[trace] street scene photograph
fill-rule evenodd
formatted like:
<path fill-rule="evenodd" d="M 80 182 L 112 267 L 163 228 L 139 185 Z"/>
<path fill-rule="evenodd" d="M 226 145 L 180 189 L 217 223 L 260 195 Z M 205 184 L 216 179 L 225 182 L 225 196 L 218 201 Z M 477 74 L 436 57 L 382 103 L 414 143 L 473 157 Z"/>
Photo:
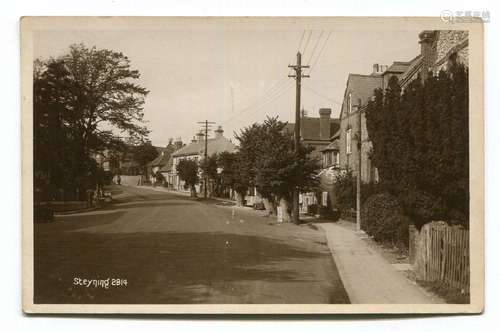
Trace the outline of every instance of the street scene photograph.
<path fill-rule="evenodd" d="M 31 96 L 29 133 L 31 197 L 24 197 L 32 212 L 24 222 L 32 227 L 30 251 L 33 305 L 60 304 L 173 304 L 304 304 L 347 305 L 368 304 L 471 305 L 471 267 L 482 259 L 471 257 L 471 224 L 482 225 L 482 221 L 471 217 L 471 178 L 480 179 L 470 172 L 470 114 L 483 110 L 470 108 L 469 72 L 471 32 L 459 25 L 438 26 L 385 23 L 380 19 L 365 25 L 334 20 L 257 18 L 156 19 L 149 26 L 146 20 L 94 18 L 67 18 L 59 25 L 57 19 L 45 18 L 43 28 L 32 28 L 29 69 Z"/>

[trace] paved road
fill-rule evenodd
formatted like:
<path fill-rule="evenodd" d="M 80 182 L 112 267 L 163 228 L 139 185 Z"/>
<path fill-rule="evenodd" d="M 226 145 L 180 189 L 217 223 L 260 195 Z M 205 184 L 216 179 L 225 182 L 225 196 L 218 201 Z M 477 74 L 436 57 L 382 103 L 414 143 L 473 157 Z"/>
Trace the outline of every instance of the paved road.
<path fill-rule="evenodd" d="M 198 201 L 174 194 L 123 186 L 114 188 L 114 203 L 102 210 L 58 217 L 52 224 L 35 224 L 35 303 L 291 303 L 345 303 L 349 301 L 327 246 L 324 233 L 314 227 L 277 224 L 271 219 L 262 217 L 259 212 L 244 208 L 221 206 L 212 201 Z M 120 285 L 105 285 L 108 278 Z M 84 285 L 83 279 L 100 281 Z"/>

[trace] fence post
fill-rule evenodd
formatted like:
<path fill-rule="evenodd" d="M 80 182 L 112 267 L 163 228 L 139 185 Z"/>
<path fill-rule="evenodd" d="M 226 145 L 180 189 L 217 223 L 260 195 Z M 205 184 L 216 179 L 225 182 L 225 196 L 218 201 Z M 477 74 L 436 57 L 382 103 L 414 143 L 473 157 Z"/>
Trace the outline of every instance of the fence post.
<path fill-rule="evenodd" d="M 415 265 L 415 258 L 416 252 L 415 254 L 416 248 L 416 227 L 412 224 L 410 224 L 409 227 L 409 262 L 411 265 Z"/>

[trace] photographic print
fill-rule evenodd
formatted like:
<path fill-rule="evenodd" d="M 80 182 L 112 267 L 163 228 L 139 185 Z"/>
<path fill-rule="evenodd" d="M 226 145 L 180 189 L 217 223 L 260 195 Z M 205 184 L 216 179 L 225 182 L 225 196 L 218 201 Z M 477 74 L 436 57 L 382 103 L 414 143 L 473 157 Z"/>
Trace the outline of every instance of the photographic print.
<path fill-rule="evenodd" d="M 294 18 L 26 17 L 21 20 L 22 54 L 23 254 L 23 310 L 29 313 L 245 313 L 253 314 L 396 313 L 477 313 L 483 310 L 483 17 L 461 18 L 444 16 L 433 18 Z"/>

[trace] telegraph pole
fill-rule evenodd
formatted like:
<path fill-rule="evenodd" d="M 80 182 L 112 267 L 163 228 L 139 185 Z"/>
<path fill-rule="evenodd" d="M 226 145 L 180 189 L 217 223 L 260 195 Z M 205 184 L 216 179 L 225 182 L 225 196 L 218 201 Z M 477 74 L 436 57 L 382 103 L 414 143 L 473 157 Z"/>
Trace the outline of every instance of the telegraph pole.
<path fill-rule="evenodd" d="M 288 77 L 293 77 L 296 81 L 296 101 L 295 116 L 294 141 L 295 151 L 298 159 L 298 151 L 300 144 L 300 124 L 301 116 L 300 112 L 301 98 L 301 78 L 309 78 L 309 75 L 302 75 L 302 68 L 309 68 L 309 66 L 305 66 L 301 65 L 301 54 L 299 51 L 297 54 L 297 61 L 296 65 L 289 65 L 288 67 L 295 70 L 295 75 L 288 75 Z M 299 224 L 299 188 L 294 188 L 293 192 L 293 196 L 292 219 L 294 223 Z"/>
<path fill-rule="evenodd" d="M 204 124 L 205 126 L 205 144 L 204 157 L 205 163 L 207 163 L 208 153 L 208 136 L 209 124 L 215 124 L 215 122 L 210 122 L 207 120 L 203 121 L 205 122 L 197 122 L 200 124 Z M 207 180 L 207 175 L 205 171 L 204 178 L 204 198 L 207 198 L 207 185 L 208 181 Z"/>
<path fill-rule="evenodd" d="M 357 209 L 356 218 L 356 230 L 359 231 L 361 230 L 361 173 L 362 167 L 361 169 L 362 153 L 362 126 L 361 119 L 362 121 L 361 110 L 361 99 L 358 99 L 358 121 L 359 125 L 358 132 L 358 160 L 357 183 L 356 206 L 356 211 Z"/>

